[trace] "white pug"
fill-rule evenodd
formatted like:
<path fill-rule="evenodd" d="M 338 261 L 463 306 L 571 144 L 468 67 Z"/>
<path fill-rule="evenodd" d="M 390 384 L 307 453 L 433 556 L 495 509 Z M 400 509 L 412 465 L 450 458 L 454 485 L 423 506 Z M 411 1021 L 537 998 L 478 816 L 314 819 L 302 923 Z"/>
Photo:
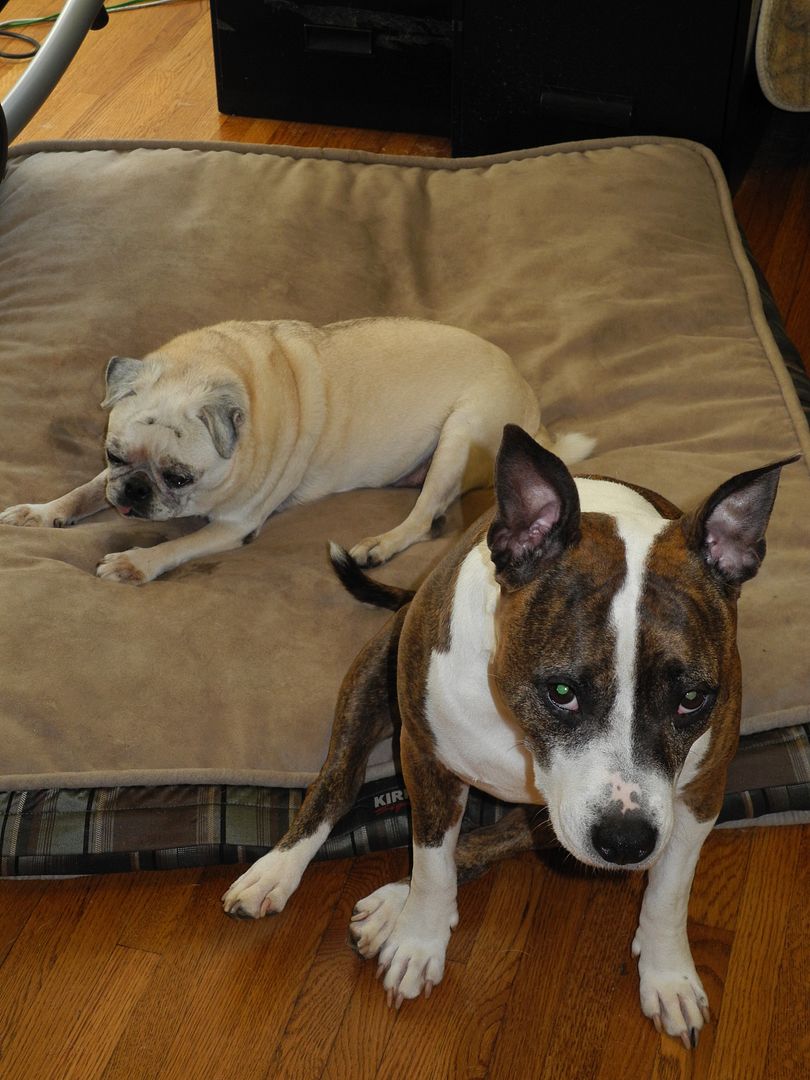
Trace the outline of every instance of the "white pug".
<path fill-rule="evenodd" d="M 316 327 L 299 321 L 230 322 L 185 333 L 141 360 L 115 357 L 108 362 L 105 407 L 111 407 L 106 442 L 107 467 L 92 480 L 52 502 L 14 506 L 0 513 L 0 525 L 68 527 L 112 504 L 123 516 L 157 520 L 201 515 L 209 520 L 200 530 L 157 545 L 107 555 L 97 567 L 98 577 L 119 582 L 142 584 L 191 559 L 231 549 L 254 537 L 273 510 L 344 490 L 400 484 L 423 485 L 409 517 L 390 532 L 362 540 L 350 553 L 362 565 L 376 565 L 430 534 L 432 523 L 462 492 L 491 483 L 494 458 L 506 423 L 519 424 L 547 447 L 554 444 L 541 424 L 537 398 L 504 351 L 468 331 L 427 321 L 398 318 L 368 318 Z M 583 459 L 593 446 L 590 439 L 572 433 L 553 447 L 567 463 Z"/>

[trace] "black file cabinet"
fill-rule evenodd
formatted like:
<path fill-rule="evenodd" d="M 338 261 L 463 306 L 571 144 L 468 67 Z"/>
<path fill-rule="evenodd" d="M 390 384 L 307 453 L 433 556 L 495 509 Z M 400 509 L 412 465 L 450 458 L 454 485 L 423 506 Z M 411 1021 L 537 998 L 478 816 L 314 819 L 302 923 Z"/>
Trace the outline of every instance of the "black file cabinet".
<path fill-rule="evenodd" d="M 219 108 L 226 113 L 448 135 L 455 155 L 476 155 L 570 140 L 626 134 L 683 136 L 708 144 L 724 157 L 730 148 L 751 55 L 760 0 L 680 0 L 676 5 L 643 0 L 360 0 L 351 6 L 331 0 L 305 4 L 294 0 L 211 0 Z"/>
<path fill-rule="evenodd" d="M 464 16 L 454 60 L 454 86 L 458 93 L 452 132 L 454 154 L 478 154 L 577 139 L 631 134 L 680 136 L 705 143 L 724 156 L 731 147 L 745 76 L 750 64 L 759 0 L 683 0 L 667 4 L 651 0 L 458 0 L 457 9 Z"/>
<path fill-rule="evenodd" d="M 211 0 L 211 8 L 219 111 L 231 114 L 447 135 L 451 127 L 452 0 L 360 0 L 352 5 L 326 0 L 308 4 L 289 0 Z"/>

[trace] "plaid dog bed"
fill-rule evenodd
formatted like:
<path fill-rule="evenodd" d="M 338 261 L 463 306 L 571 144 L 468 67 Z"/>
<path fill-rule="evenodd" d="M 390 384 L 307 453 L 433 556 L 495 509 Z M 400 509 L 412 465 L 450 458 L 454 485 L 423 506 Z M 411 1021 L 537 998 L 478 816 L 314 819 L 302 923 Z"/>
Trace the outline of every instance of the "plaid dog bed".
<path fill-rule="evenodd" d="M 303 798 L 304 790 L 276 787 L 179 785 L 175 786 L 20 791 L 0 793 L 0 876 L 44 876 L 177 868 L 252 861 L 273 846 L 286 831 Z M 725 826 L 786 823 L 805 820 L 810 812 L 810 724 L 744 737 L 729 775 L 729 786 L 718 824 Z M 317 858 L 342 858 L 408 844 L 411 835 L 406 791 L 400 775 L 364 784 L 353 810 L 338 823 Z M 471 788 L 462 830 L 495 823 L 509 806 Z M 754 775 L 765 786 L 751 786 Z"/>

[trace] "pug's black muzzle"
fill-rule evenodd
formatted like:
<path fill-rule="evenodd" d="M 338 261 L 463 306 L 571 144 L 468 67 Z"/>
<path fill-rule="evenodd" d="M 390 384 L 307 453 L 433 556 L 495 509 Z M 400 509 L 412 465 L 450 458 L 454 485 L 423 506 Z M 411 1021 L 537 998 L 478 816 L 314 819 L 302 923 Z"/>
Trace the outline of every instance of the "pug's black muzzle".
<path fill-rule="evenodd" d="M 119 504 L 123 510 L 125 506 L 129 514 L 140 517 L 148 517 L 148 508 L 152 498 L 153 490 L 147 476 L 142 473 L 136 473 L 127 479 L 121 491 Z"/>

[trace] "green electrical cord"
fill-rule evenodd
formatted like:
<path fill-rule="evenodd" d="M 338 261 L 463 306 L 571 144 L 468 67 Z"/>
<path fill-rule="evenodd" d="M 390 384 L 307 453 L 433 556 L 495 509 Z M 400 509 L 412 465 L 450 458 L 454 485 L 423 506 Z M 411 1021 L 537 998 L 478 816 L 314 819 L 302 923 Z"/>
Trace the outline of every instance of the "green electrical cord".
<path fill-rule="evenodd" d="M 0 36 L 30 46 L 30 51 L 11 53 L 0 49 L 0 59 L 17 60 L 29 60 L 38 52 L 41 43 L 37 39 L 18 32 L 18 28 L 53 22 L 58 18 L 59 13 L 44 16 L 0 21 Z M 121 0 L 117 3 L 104 5 L 106 12 L 111 13 L 157 6 L 173 2 L 175 0 Z"/>

